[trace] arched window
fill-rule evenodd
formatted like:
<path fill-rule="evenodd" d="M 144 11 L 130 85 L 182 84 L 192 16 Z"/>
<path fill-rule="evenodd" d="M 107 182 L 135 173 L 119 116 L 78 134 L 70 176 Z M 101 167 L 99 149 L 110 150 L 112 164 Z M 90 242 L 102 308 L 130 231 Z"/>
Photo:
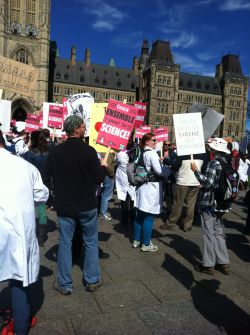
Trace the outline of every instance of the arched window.
<path fill-rule="evenodd" d="M 25 64 L 29 64 L 29 56 L 27 52 L 23 49 L 21 49 L 17 51 L 15 55 L 15 60 Z"/>

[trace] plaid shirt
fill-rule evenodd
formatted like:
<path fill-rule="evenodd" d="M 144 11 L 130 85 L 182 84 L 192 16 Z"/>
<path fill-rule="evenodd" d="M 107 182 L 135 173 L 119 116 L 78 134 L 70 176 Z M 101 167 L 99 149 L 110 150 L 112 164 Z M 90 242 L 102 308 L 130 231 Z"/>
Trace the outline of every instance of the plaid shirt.
<path fill-rule="evenodd" d="M 201 209 L 204 208 L 211 208 L 215 209 L 214 198 L 214 189 L 217 188 L 222 170 L 221 164 L 215 159 L 218 158 L 226 162 L 226 160 L 225 156 L 221 155 L 216 155 L 213 160 L 210 161 L 207 166 L 206 170 L 203 175 L 200 172 L 196 171 L 194 173 L 197 179 L 200 183 L 202 187 L 202 189 L 200 193 L 200 205 Z"/>

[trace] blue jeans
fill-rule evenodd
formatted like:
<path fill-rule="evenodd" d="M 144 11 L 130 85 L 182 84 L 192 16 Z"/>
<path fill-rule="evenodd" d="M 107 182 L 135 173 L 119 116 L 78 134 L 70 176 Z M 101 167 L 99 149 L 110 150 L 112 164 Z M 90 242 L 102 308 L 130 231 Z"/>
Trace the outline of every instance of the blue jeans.
<path fill-rule="evenodd" d="M 144 245 L 148 246 L 150 243 L 152 232 L 154 220 L 155 215 L 148 213 L 144 212 L 138 209 L 136 209 L 136 214 L 134 224 L 134 240 L 139 241 L 141 241 Z"/>
<path fill-rule="evenodd" d="M 59 247 L 57 261 L 57 279 L 62 288 L 68 289 L 72 289 L 73 285 L 71 273 L 72 271 L 72 241 L 76 225 L 76 222 L 79 222 L 82 232 L 82 237 L 85 247 L 84 258 L 83 273 L 84 281 L 88 284 L 95 283 L 100 280 L 100 272 L 98 248 L 98 233 L 97 208 L 89 211 L 81 212 L 78 214 L 71 217 L 64 217 L 58 216 L 59 230 Z"/>
<path fill-rule="evenodd" d="M 100 214 L 103 215 L 107 213 L 108 209 L 108 205 L 109 201 L 112 197 L 114 185 L 114 178 L 110 178 L 109 176 L 105 176 L 103 183 L 103 190 L 101 200 L 100 210 Z"/>
<path fill-rule="evenodd" d="M 31 316 L 30 292 L 30 286 L 24 287 L 23 286 L 23 282 L 21 281 L 14 280 L 10 280 L 12 300 L 12 307 L 14 323 L 14 328 L 15 334 L 20 335 L 26 335 L 28 332 L 30 326 Z"/>

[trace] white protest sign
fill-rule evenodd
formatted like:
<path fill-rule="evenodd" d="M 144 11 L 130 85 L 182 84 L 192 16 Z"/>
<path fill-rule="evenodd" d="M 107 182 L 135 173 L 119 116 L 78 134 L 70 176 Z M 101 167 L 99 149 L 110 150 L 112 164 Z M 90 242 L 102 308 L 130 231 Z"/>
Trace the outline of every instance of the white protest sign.
<path fill-rule="evenodd" d="M 177 155 L 179 156 L 197 154 L 201 153 L 205 153 L 205 147 L 203 129 L 201 113 L 188 113 L 184 114 L 174 114 L 173 117 L 174 126 L 176 142 L 177 150 Z"/>
<path fill-rule="evenodd" d="M 80 93 L 72 96 L 68 99 L 67 103 L 68 111 L 68 115 L 74 114 L 80 116 L 83 120 L 85 124 L 86 129 L 85 132 L 85 137 L 89 137 L 90 123 L 90 117 L 92 105 L 94 102 L 94 100 L 90 93 Z"/>
<path fill-rule="evenodd" d="M 9 132 L 10 128 L 11 114 L 11 101 L 7 100 L 0 100 L 0 123 L 2 124 L 1 129 L 3 133 L 5 133 Z"/>

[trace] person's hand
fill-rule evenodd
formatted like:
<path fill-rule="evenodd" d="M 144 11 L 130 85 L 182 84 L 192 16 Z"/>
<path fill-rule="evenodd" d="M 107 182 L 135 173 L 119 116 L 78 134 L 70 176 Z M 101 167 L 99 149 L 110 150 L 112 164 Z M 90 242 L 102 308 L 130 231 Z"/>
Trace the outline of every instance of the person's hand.
<path fill-rule="evenodd" d="M 197 167 L 195 163 L 193 162 L 191 162 L 191 169 L 193 172 L 197 171 Z"/>
<path fill-rule="evenodd" d="M 108 164 L 105 160 L 104 162 L 104 158 L 101 158 L 100 161 L 102 166 L 108 167 Z"/>

